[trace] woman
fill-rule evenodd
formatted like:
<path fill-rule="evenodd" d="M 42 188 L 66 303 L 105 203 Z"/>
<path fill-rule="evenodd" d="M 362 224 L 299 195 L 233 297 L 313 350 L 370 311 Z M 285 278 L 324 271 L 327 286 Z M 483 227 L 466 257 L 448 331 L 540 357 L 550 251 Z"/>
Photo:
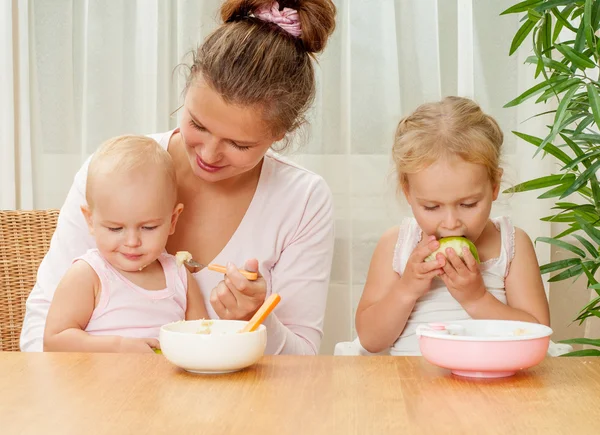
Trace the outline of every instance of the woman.
<path fill-rule="evenodd" d="M 335 7 L 330 0 L 311 0 L 275 2 L 260 0 L 227 0 L 221 7 L 222 25 L 206 39 L 197 52 L 186 85 L 179 129 L 151 136 L 168 151 L 176 164 L 179 200 L 185 207 L 177 226 L 167 245 L 168 252 L 189 251 L 200 264 L 219 263 L 229 264 L 226 277 L 204 269 L 194 275 L 206 300 L 210 316 L 228 319 L 249 319 L 271 292 L 281 293 L 282 301 L 265 322 L 268 334 L 267 353 L 316 354 L 320 345 L 333 248 L 333 215 L 331 193 L 322 178 L 284 159 L 271 151 L 271 147 L 304 122 L 304 114 L 314 99 L 315 83 L 312 61 L 314 54 L 322 51 L 335 26 Z M 87 161 L 77 175 L 61 211 L 50 249 L 40 266 L 36 284 L 28 300 L 21 340 L 22 351 L 41 351 L 45 320 L 55 288 L 73 259 L 95 246 L 79 209 L 84 203 Z M 250 283 L 236 270 L 240 267 L 260 272 L 260 278 Z"/>

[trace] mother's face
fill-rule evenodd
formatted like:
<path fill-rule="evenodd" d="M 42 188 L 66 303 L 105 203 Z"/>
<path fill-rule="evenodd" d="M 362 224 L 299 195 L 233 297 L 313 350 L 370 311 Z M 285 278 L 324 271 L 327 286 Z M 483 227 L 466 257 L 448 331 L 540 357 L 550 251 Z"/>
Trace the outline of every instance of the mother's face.
<path fill-rule="evenodd" d="M 281 139 L 273 136 L 261 116 L 261 111 L 255 106 L 239 106 L 226 103 L 221 96 L 199 77 L 188 89 L 183 108 L 180 130 L 192 170 L 195 175 L 208 182 L 216 182 L 226 180 L 250 171 L 259 163 L 274 141 Z"/>

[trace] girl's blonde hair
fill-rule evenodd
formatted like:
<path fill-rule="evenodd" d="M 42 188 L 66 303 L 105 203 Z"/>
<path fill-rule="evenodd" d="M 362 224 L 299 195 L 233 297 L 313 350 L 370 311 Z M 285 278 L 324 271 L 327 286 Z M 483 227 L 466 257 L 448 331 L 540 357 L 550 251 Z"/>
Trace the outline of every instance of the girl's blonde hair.
<path fill-rule="evenodd" d="M 408 186 L 407 174 L 419 172 L 438 160 L 452 156 L 458 156 L 467 162 L 484 165 L 487 169 L 491 182 L 495 185 L 499 184 L 502 174 L 500 162 L 503 134 L 497 122 L 490 116 L 484 113 L 478 104 L 467 98 L 449 96 L 440 101 L 421 105 L 411 114 L 400 121 L 397 127 L 392 152 L 398 178 L 399 188 Z"/>
<path fill-rule="evenodd" d="M 86 200 L 89 206 L 93 207 L 93 193 L 95 185 L 102 182 L 102 177 L 116 176 L 140 171 L 146 173 L 151 173 L 157 178 L 162 177 L 168 188 L 174 204 L 177 198 L 177 183 L 175 166 L 168 152 L 154 140 L 146 136 L 134 135 L 124 135 L 109 139 L 100 146 L 91 159 L 88 169 L 86 185 Z"/>

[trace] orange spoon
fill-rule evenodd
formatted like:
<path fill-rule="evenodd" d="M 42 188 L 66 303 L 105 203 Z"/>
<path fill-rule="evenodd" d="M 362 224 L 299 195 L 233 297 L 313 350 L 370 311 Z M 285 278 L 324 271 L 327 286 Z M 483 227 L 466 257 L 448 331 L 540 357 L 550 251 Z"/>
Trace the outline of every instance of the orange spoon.
<path fill-rule="evenodd" d="M 250 332 L 255 331 L 276 306 L 280 302 L 281 298 L 279 294 L 273 293 L 270 297 L 265 300 L 263 304 L 247 324 L 240 332 Z"/>

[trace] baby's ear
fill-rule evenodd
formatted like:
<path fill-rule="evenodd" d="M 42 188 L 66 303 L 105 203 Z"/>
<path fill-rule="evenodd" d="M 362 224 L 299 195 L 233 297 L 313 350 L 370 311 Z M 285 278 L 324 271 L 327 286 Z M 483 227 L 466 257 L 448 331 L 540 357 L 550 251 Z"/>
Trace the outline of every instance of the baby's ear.
<path fill-rule="evenodd" d="M 170 228 L 169 235 L 172 235 L 174 233 L 178 219 L 180 215 L 184 208 L 184 206 L 182 203 L 178 203 L 174 208 L 171 218 L 171 224 Z"/>
<path fill-rule="evenodd" d="M 88 205 L 81 205 L 80 209 L 85 219 L 88 226 L 89 231 L 91 235 L 94 235 L 93 219 L 91 210 L 90 209 Z"/>

